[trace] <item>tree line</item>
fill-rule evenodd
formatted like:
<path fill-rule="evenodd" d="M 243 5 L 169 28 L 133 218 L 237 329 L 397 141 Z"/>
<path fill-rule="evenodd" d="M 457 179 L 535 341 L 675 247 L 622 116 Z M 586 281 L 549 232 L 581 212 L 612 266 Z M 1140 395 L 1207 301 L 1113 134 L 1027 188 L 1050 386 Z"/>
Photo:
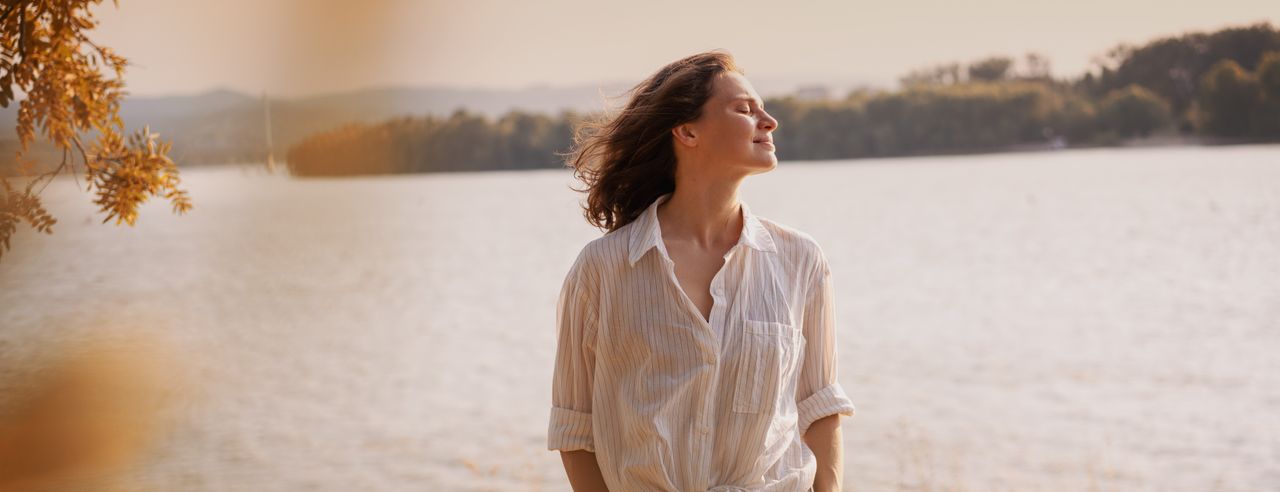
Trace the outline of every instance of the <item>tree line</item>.
<path fill-rule="evenodd" d="M 331 175 L 386 174 L 451 171 L 544 168 L 557 166 L 556 152 L 564 152 L 572 138 L 572 129 L 584 116 L 568 110 L 555 116 L 513 111 L 492 122 L 484 116 L 461 109 L 446 117 L 402 117 L 375 124 L 353 124 L 306 138 L 289 149 L 286 158 L 291 171 L 298 175 Z"/>
<path fill-rule="evenodd" d="M 1078 78 L 1054 78 L 1047 58 L 1031 52 L 1020 59 L 1001 56 L 920 68 L 900 77 L 898 90 L 857 90 L 837 100 L 814 100 L 793 96 L 767 99 L 765 104 L 781 124 L 775 135 L 779 160 L 836 159 L 999 150 L 1028 145 L 1108 146 L 1133 137 L 1176 135 L 1207 137 L 1230 142 L 1280 140 L 1280 33 L 1267 22 L 1206 33 L 1196 32 L 1153 40 L 1141 46 L 1118 45 L 1095 62 L 1096 66 Z M 573 127 L 587 116 L 566 111 L 554 116 L 513 111 L 494 121 L 461 109 L 448 116 L 405 117 L 374 124 L 354 124 L 308 137 L 288 150 L 287 164 L 295 175 L 340 175 L 507 169 L 554 168 L 564 165 L 560 155 L 570 149 Z"/>

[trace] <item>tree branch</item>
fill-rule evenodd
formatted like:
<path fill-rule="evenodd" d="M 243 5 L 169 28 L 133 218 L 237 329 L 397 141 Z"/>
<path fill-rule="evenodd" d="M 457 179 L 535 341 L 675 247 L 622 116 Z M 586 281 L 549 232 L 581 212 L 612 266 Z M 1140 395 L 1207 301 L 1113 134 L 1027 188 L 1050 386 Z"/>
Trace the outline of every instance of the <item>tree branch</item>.
<path fill-rule="evenodd" d="M 25 61 L 25 55 L 26 21 L 25 8 L 19 10 L 18 50 L 18 61 Z"/>
<path fill-rule="evenodd" d="M 12 3 L 8 5 L 3 14 L 0 14 L 0 24 L 3 24 L 8 18 L 12 11 L 16 8 L 21 4 L 25 3 L 24 1 L 20 0 Z"/>

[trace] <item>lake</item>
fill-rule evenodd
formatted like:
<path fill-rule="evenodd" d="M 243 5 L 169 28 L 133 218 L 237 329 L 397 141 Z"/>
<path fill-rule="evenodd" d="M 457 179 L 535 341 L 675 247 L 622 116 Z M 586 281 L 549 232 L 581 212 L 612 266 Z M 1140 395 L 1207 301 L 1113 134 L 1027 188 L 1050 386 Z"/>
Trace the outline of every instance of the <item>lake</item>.
<path fill-rule="evenodd" d="M 1274 491 L 1280 475 L 1280 145 L 1221 147 L 1116 148 L 984 155 L 783 163 L 775 171 L 747 179 L 742 196 L 755 213 L 807 232 L 819 241 L 830 260 L 838 299 L 840 377 L 859 413 L 842 421 L 846 490 L 1049 491 L 1075 490 Z M 130 476 L 159 490 L 210 491 L 381 490 L 569 490 L 558 454 L 545 449 L 555 337 L 554 305 L 563 276 L 581 247 L 601 234 L 583 221 L 567 170 L 294 180 L 243 167 L 189 168 L 181 174 L 196 208 L 186 216 L 171 215 L 167 201 L 146 204 L 135 228 L 102 225 L 88 195 L 67 178 L 50 184 L 42 196 L 59 221 L 50 237 L 22 226 L 0 264 L 0 371 L 29 362 L 52 343 L 141 326 L 163 336 L 181 360 L 183 385 L 191 394 Z"/>

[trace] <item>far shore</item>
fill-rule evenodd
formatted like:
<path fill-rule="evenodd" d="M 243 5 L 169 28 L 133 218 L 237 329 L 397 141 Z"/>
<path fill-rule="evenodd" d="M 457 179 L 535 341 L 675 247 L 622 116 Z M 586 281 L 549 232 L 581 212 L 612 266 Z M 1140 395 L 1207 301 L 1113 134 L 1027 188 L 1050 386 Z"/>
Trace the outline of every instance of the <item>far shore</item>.
<path fill-rule="evenodd" d="M 780 159 L 785 162 L 819 162 L 841 160 L 855 161 L 889 159 L 908 157 L 922 157 L 961 156 L 1026 152 L 1041 152 L 1088 149 L 1119 148 L 1186 147 L 1280 144 L 1280 140 L 1253 138 L 1234 138 L 1193 135 L 1162 134 L 1145 137 L 1125 139 L 1103 144 L 1071 144 L 1059 145 L 1052 141 L 1012 145 L 1004 147 L 963 151 L 921 152 L 882 156 L 866 156 L 812 160 Z M 251 167 L 264 166 L 266 161 L 238 160 L 215 164 L 207 163 L 183 164 L 180 159 L 175 159 L 181 169 L 188 169 L 233 166 Z M 405 174 L 438 174 L 442 173 L 540 170 L 560 168 L 530 168 L 526 169 L 479 169 L 459 171 L 437 171 Z M 35 168 L 37 172 L 45 172 L 56 167 L 59 162 L 41 158 L 37 155 L 33 155 L 39 164 Z M 12 164 L 0 169 L 4 176 L 21 180 L 23 177 Z M 277 160 L 276 165 L 279 173 L 287 173 L 287 163 Z M 349 176 L 377 176 L 389 174 L 358 174 Z M 296 176 L 300 177 L 341 177 L 345 176 Z M 0 148 L 6 141 L 0 140 Z M 77 167 L 84 165 L 77 162 Z"/>

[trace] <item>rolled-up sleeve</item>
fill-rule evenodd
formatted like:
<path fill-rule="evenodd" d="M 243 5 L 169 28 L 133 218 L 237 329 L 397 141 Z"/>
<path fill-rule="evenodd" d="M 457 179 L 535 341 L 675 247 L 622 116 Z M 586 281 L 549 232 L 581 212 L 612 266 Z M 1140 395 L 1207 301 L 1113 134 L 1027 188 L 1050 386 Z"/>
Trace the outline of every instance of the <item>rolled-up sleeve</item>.
<path fill-rule="evenodd" d="M 547 440 L 548 449 L 564 451 L 581 450 L 595 452 L 592 428 L 592 389 L 595 364 L 595 339 L 598 317 L 595 301 L 597 295 L 591 287 L 594 283 L 585 276 L 586 266 L 581 255 L 564 280 L 557 304 L 556 320 L 557 346 L 553 372 L 552 401 Z"/>
<path fill-rule="evenodd" d="M 802 435 L 813 422 L 827 416 L 837 414 L 854 416 L 855 407 L 837 380 L 838 364 L 834 294 L 831 271 L 824 255 L 819 250 L 817 267 L 813 274 L 814 281 L 806 297 L 804 308 L 802 332 L 806 342 L 796 395 L 800 431 Z"/>

